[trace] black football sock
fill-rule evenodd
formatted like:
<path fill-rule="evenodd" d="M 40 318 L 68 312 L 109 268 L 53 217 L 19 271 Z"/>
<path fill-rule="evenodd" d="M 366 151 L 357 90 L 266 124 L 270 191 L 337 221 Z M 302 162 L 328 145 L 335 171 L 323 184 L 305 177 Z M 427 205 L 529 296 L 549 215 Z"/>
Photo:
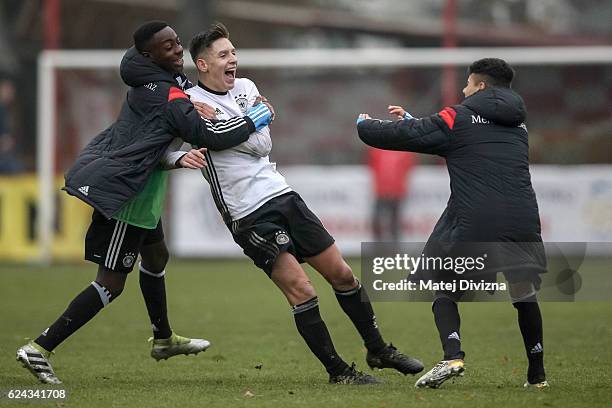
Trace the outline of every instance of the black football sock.
<path fill-rule="evenodd" d="M 459 359 L 464 359 L 465 353 L 461 350 L 460 329 L 460 318 L 456 302 L 446 297 L 439 297 L 433 302 L 432 309 L 444 352 L 444 360 Z"/>
<path fill-rule="evenodd" d="M 345 291 L 335 290 L 336 297 L 342 309 L 348 316 L 351 320 L 361 336 L 367 349 L 376 354 L 386 347 L 386 345 L 379 331 L 373 309 L 369 299 L 367 293 L 358 280 L 355 288 Z"/>
<path fill-rule="evenodd" d="M 94 281 L 88 287 L 75 297 L 61 316 L 34 341 L 48 351 L 52 351 L 62 342 L 86 323 L 92 319 L 103 307 L 110 303 L 111 299 L 111 293 L 103 286 Z"/>
<path fill-rule="evenodd" d="M 141 264 L 139 265 L 140 275 L 139 281 L 141 290 L 147 309 L 150 319 L 153 331 L 153 337 L 156 339 L 165 339 L 170 337 L 172 333 L 169 323 L 167 313 L 167 307 L 165 285 L 165 270 L 157 273 L 146 270 Z"/>
<path fill-rule="evenodd" d="M 321 362 L 330 375 L 337 375 L 342 373 L 348 366 L 337 353 L 327 328 L 320 315 L 318 304 L 318 298 L 315 297 L 301 304 L 293 306 L 292 310 L 298 331 L 303 338 L 310 349 Z"/>
<path fill-rule="evenodd" d="M 546 380 L 543 359 L 543 333 L 541 312 L 538 304 L 534 296 L 532 300 L 513 303 L 513 306 L 517 309 L 519 326 L 523 338 L 525 349 L 529 364 L 528 371 L 528 381 L 533 384 Z"/>

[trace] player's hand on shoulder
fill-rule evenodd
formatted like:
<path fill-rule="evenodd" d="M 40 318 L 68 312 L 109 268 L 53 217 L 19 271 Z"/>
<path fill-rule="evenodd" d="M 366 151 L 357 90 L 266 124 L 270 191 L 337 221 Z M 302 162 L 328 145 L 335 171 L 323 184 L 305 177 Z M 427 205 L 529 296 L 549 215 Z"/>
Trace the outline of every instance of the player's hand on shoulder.
<path fill-rule="evenodd" d="M 198 149 L 192 149 L 182 156 L 179 162 L 180 166 L 184 168 L 195 169 L 200 169 L 206 167 L 205 154 L 207 150 L 206 148 L 202 148 Z"/>
<path fill-rule="evenodd" d="M 275 110 L 273 106 L 265 96 L 261 95 L 256 98 L 256 102 L 257 103 L 259 103 L 260 102 L 265 104 L 271 112 L 272 114 L 272 121 L 275 120 Z M 259 102 L 257 102 L 258 101 L 259 99 Z"/>
<path fill-rule="evenodd" d="M 193 103 L 195 108 L 201 117 L 208 119 L 216 119 L 216 116 L 215 109 L 211 106 L 203 102 L 199 102 L 195 101 Z"/>

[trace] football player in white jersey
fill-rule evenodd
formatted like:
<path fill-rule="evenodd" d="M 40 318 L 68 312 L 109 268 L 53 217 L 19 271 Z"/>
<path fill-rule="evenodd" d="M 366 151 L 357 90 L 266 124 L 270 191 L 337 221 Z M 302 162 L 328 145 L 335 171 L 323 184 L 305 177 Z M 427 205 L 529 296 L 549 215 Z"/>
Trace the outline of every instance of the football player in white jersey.
<path fill-rule="evenodd" d="M 365 291 L 342 256 L 333 239 L 297 193 L 293 191 L 268 157 L 271 149 L 270 131 L 267 126 L 257 132 L 253 133 L 247 141 L 233 148 L 216 152 L 206 151 L 207 167 L 202 171 L 210 185 L 215 202 L 235 240 L 258 267 L 262 269 L 281 290 L 291 305 L 297 328 L 310 349 L 325 367 L 330 377 L 330 383 L 370 384 L 379 382 L 374 377 L 360 372 L 345 362 L 336 352 L 327 328 L 320 315 L 317 294 L 300 263 L 307 262 L 331 284 L 341 307 L 351 320 L 361 336 L 368 351 L 366 361 L 371 368 L 393 368 L 405 374 L 416 374 L 424 368 L 420 361 L 402 354 L 391 344 L 385 343 L 379 331 L 372 308 Z M 190 52 L 198 71 L 198 85 L 186 91 L 194 103 L 203 102 L 200 113 L 209 115 L 214 111 L 216 119 L 223 120 L 237 115 L 241 116 L 259 102 L 259 92 L 252 80 L 236 77 L 238 59 L 227 30 L 221 23 L 215 23 L 209 29 L 198 34 L 191 41 Z"/>

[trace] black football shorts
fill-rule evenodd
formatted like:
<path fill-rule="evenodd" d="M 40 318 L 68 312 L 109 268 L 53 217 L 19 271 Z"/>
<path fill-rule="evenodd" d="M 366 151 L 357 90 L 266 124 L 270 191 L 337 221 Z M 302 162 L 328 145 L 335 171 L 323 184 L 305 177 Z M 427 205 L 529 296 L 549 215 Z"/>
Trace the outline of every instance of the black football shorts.
<path fill-rule="evenodd" d="M 125 273 L 131 272 L 142 246 L 157 243 L 164 240 L 164 234 L 161 219 L 155 229 L 147 229 L 135 226 L 113 219 L 108 219 L 96 210 L 94 210 L 91 223 L 87 232 L 85 240 L 85 259 L 115 271 Z"/>
<path fill-rule="evenodd" d="M 301 197 L 295 192 L 289 192 L 270 200 L 257 210 L 234 223 L 233 230 L 233 238 L 241 247 L 246 255 L 252 259 L 255 265 L 263 270 L 270 276 L 274 262 L 279 254 L 284 251 L 291 253 L 301 264 L 306 258 L 318 255 L 333 244 L 334 240 L 324 227 L 319 219 L 307 206 Z"/>

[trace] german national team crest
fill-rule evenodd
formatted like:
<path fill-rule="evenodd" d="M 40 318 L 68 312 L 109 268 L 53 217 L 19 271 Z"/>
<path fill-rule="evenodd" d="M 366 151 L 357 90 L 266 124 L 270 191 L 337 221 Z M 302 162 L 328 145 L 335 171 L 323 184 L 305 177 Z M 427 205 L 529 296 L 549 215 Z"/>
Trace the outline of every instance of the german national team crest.
<path fill-rule="evenodd" d="M 287 234 L 284 232 L 280 232 L 276 234 L 276 238 L 275 239 L 277 244 L 282 245 L 286 244 L 289 242 L 289 238 Z"/>
<path fill-rule="evenodd" d="M 239 93 L 235 98 L 236 102 L 243 114 L 247 112 L 248 102 L 247 95 L 245 94 Z"/>
<path fill-rule="evenodd" d="M 127 253 L 123 258 L 122 262 L 123 266 L 127 268 L 131 267 L 134 263 L 135 259 L 135 254 L 133 253 Z"/>

